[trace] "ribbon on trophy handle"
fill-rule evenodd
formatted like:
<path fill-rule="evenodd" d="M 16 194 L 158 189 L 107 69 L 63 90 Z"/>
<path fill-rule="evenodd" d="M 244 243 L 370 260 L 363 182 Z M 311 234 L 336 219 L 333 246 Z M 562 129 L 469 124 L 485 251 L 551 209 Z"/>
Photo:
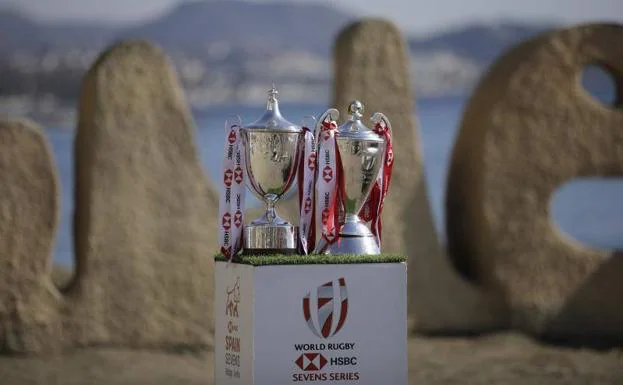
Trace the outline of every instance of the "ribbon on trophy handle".
<path fill-rule="evenodd" d="M 225 139 L 223 167 L 223 178 L 222 189 L 219 201 L 219 237 L 221 252 L 229 262 L 230 262 L 242 246 L 242 238 L 243 216 L 245 201 L 245 192 L 244 177 L 245 161 L 240 132 L 241 122 L 239 117 L 227 119 L 226 124 L 227 135 Z"/>
<path fill-rule="evenodd" d="M 315 184 L 317 172 L 317 154 L 316 150 L 317 142 L 316 133 L 309 128 L 315 128 L 315 118 L 312 116 L 306 116 L 302 124 L 303 134 L 303 150 L 301 154 L 297 176 L 300 217 L 299 230 L 299 244 L 300 252 L 305 255 L 308 254 L 311 245 L 312 250 L 315 243 L 315 211 L 314 200 Z"/>
<path fill-rule="evenodd" d="M 329 109 L 321 116 L 316 125 L 316 129 L 318 140 L 317 169 L 316 188 L 316 224 L 321 230 L 321 240 L 329 244 L 333 243 L 337 237 L 339 218 L 338 196 L 340 196 L 339 189 L 341 185 L 340 180 L 339 153 L 337 149 L 336 135 L 337 133 L 337 119 L 340 113 L 335 109 Z"/>
<path fill-rule="evenodd" d="M 374 124 L 373 131 L 384 138 L 386 145 L 381 169 L 368 198 L 363 207 L 359 215 L 364 222 L 371 222 L 371 230 L 375 237 L 380 248 L 381 245 L 382 235 L 382 212 L 385 198 L 389 188 L 394 162 L 394 156 L 392 140 L 392 130 L 391 125 L 387 117 L 381 113 L 375 113 L 371 119 Z"/>

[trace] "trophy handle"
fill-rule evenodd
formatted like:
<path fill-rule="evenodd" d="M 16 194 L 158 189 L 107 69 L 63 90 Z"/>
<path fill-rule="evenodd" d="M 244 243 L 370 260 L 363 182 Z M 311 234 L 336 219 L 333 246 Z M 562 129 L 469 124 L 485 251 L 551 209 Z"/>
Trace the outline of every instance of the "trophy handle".
<path fill-rule="evenodd" d="M 337 120 L 339 117 L 339 112 L 338 110 L 334 108 L 327 109 L 320 117 L 318 121 L 318 122 L 322 122 L 328 117 L 333 121 L 337 121 Z"/>
<path fill-rule="evenodd" d="M 301 126 L 307 128 L 311 131 L 314 136 L 316 145 L 317 147 L 317 141 L 318 137 L 316 131 L 317 120 L 316 119 L 314 115 L 305 115 L 302 120 Z"/>
<path fill-rule="evenodd" d="M 377 112 L 376 111 L 371 118 L 371 120 L 374 124 L 375 125 L 380 123 L 384 123 L 386 128 L 389 132 L 390 137 L 394 138 L 393 137 L 393 133 L 390 121 L 389 120 L 383 113 Z"/>
<path fill-rule="evenodd" d="M 329 120 L 337 122 L 339 115 L 339 111 L 334 108 L 330 108 L 323 113 L 317 121 L 316 124 L 315 131 L 314 129 L 317 150 L 319 150 L 320 140 L 320 135 L 322 132 L 322 124 L 325 120 L 329 119 Z"/>
<path fill-rule="evenodd" d="M 240 116 L 238 115 L 230 115 L 226 120 L 226 129 L 229 130 L 233 125 L 237 125 L 240 127 L 242 126 L 242 122 Z"/>

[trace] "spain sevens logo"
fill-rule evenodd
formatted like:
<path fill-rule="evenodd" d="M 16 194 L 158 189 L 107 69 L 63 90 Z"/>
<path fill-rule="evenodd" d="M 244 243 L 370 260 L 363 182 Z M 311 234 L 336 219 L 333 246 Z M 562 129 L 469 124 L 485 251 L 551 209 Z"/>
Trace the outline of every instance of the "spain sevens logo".
<path fill-rule="evenodd" d="M 224 172 L 224 182 L 227 187 L 230 187 L 232 183 L 232 178 L 233 174 L 232 170 L 228 169 Z"/>
<path fill-rule="evenodd" d="M 231 145 L 232 144 L 236 141 L 236 132 L 233 130 L 231 130 L 228 136 L 228 141 Z"/>
<path fill-rule="evenodd" d="M 316 159 L 316 152 L 312 152 L 308 158 L 308 168 L 313 171 L 315 169 Z"/>
<path fill-rule="evenodd" d="M 223 215 L 222 220 L 222 226 L 225 230 L 229 230 L 231 227 L 231 214 L 228 212 L 227 212 Z"/>
<path fill-rule="evenodd" d="M 343 327 L 347 317 L 348 309 L 348 299 L 345 278 L 342 277 L 337 280 L 330 281 L 307 293 L 303 300 L 303 316 L 313 334 L 320 338 L 327 339 L 337 334 Z"/>
<path fill-rule="evenodd" d="M 327 165 L 327 166 L 324 167 L 323 172 L 323 178 L 327 183 L 331 181 L 333 177 L 333 171 L 331 167 Z"/>

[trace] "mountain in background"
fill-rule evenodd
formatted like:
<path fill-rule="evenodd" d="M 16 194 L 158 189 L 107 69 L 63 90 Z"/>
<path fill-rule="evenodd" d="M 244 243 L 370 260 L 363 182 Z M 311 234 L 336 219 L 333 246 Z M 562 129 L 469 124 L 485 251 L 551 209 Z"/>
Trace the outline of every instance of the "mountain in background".
<path fill-rule="evenodd" d="M 51 24 L 36 22 L 24 14 L 14 10 L 0 10 L 0 55 L 6 55 L 18 51 L 36 52 L 54 48 L 66 49 L 75 48 L 100 47 L 109 43 L 119 31 L 118 27 L 103 25 L 97 25 L 82 23 Z"/>
<path fill-rule="evenodd" d="M 411 51 L 416 52 L 448 50 L 459 56 L 469 58 L 480 64 L 486 65 L 494 60 L 506 49 L 521 41 L 535 36 L 540 33 L 553 29 L 557 26 L 554 22 L 548 23 L 521 23 L 514 21 L 500 21 L 486 25 L 468 25 L 457 28 L 425 38 L 411 38 L 408 43 Z"/>
<path fill-rule="evenodd" d="M 82 75 L 99 52 L 114 42 L 122 39 L 139 38 L 149 40 L 164 48 L 172 58 L 193 105 L 205 106 L 217 103 L 255 103 L 265 97 L 266 78 L 276 82 L 298 101 L 323 101 L 329 97 L 331 78 L 331 53 L 337 33 L 357 17 L 327 5 L 247 2 L 239 0 L 217 0 L 181 4 L 159 18 L 129 27 L 77 22 L 52 23 L 38 22 L 19 12 L 8 10 L 0 11 L 0 97 L 20 95 L 33 99 L 50 94 L 64 104 L 77 98 Z M 508 21 L 501 21 L 496 23 L 464 26 L 426 37 L 406 37 L 412 59 L 412 78 L 418 97 L 435 97 L 466 95 L 490 64 L 506 50 L 519 42 L 556 27 L 555 23 L 532 24 Z M 611 90 L 611 81 L 594 70 L 587 78 L 592 90 Z"/>
<path fill-rule="evenodd" d="M 308 4 L 262 3 L 235 1 L 212 1 L 210 2 L 186 3 L 179 6 L 170 13 L 154 21 L 120 32 L 120 36 L 146 38 L 157 42 L 166 48 L 176 50 L 194 50 L 215 43 L 226 42 L 235 47 L 243 47 L 247 49 L 273 51 L 299 50 L 320 54 L 329 54 L 332 42 L 339 29 L 355 18 L 353 16 L 325 5 Z"/>
<path fill-rule="evenodd" d="M 21 50 L 33 51 L 45 49 L 84 48 L 100 48 L 122 38 L 144 38 L 159 44 L 168 51 L 188 52 L 201 51 L 212 44 L 225 42 L 234 47 L 254 51 L 272 52 L 294 50 L 326 55 L 330 54 L 336 34 L 356 17 L 329 6 L 312 4 L 260 3 L 219 0 L 206 2 L 184 3 L 175 8 L 169 13 L 155 20 L 128 28 L 112 26 L 75 23 L 58 24 L 35 22 L 24 15 L 14 11 L 0 11 L 0 54 Z M 466 26 L 424 38 L 409 38 L 409 46 L 413 52 L 450 51 L 480 63 L 490 61 L 511 45 L 521 40 L 551 28 L 556 25 L 533 25 L 514 22 L 503 22 L 492 25 Z"/>

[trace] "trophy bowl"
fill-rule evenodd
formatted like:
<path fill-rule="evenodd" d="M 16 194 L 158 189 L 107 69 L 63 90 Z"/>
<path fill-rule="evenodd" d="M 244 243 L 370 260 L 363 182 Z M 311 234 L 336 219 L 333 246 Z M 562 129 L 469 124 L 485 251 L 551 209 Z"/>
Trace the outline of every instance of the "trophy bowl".
<path fill-rule="evenodd" d="M 294 124 L 289 122 L 280 115 L 277 97 L 277 90 L 273 87 L 269 92 L 266 112 L 257 121 L 245 126 L 241 127 L 242 140 L 245 158 L 245 167 L 247 186 L 266 206 L 266 210 L 263 215 L 244 226 L 243 237 L 243 253 L 248 254 L 291 254 L 297 252 L 297 228 L 279 216 L 275 209 L 276 202 L 290 190 L 295 180 L 302 147 L 303 129 Z"/>
<path fill-rule="evenodd" d="M 373 234 L 363 221 L 359 218 L 359 214 L 369 195 L 382 166 L 386 143 L 383 138 L 375 133 L 361 122 L 363 114 L 363 106 L 361 102 L 355 100 L 349 106 L 350 119 L 339 127 L 336 137 L 337 145 L 342 164 L 343 186 L 343 192 L 342 201 L 344 212 L 343 222 L 338 231 L 338 236 L 335 242 L 322 246 L 327 254 L 342 254 L 373 255 L 380 254 L 380 248 Z"/>

